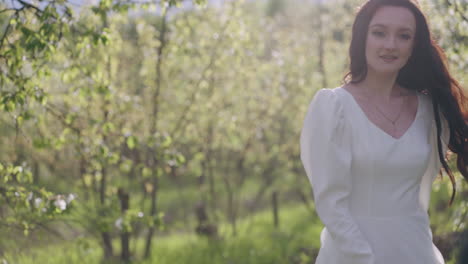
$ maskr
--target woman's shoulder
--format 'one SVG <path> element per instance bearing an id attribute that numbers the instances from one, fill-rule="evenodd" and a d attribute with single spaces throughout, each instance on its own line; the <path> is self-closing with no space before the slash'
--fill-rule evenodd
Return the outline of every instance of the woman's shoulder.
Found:
<path id="1" fill-rule="evenodd" d="M 322 137 L 325 133 L 331 138 L 338 138 L 342 136 L 346 126 L 344 121 L 345 117 L 344 110 L 340 98 L 340 88 L 324 88 L 317 90 L 312 99 L 306 114 L 304 121 L 304 131 L 316 131 L 311 133 L 319 133 Z"/>
<path id="2" fill-rule="evenodd" d="M 348 93 L 343 86 L 337 86 L 339 87 L 329 88 L 323 88 L 317 91 L 314 97 L 314 100 L 319 100 L 323 102 L 321 103 L 327 104 L 327 108 L 335 109 L 337 111 L 343 111 L 347 108 L 348 100 L 346 93 Z"/>
<path id="3" fill-rule="evenodd" d="M 336 105 L 341 103 L 341 99 L 340 99 L 343 88 L 341 87 L 337 87 L 333 88 L 323 88 L 318 90 L 315 94 L 312 101 L 318 101 L 318 100 L 328 104 L 329 106 L 333 106 L 329 104 L 331 104 Z"/>
<path id="4" fill-rule="evenodd" d="M 330 96 L 335 95 L 341 93 L 344 88 L 342 87 L 344 86 L 337 86 L 339 87 L 327 88 L 322 88 L 317 91 L 316 94 L 320 93 L 322 94 L 326 94 Z"/>
<path id="5" fill-rule="evenodd" d="M 321 115 L 324 117 L 331 116 L 329 117 L 336 116 L 343 116 L 343 108 L 342 99 L 340 99 L 341 95 L 340 93 L 342 92 L 340 86 L 335 88 L 323 88 L 318 90 L 313 97 L 309 105 L 309 112 L 312 112 L 317 115 Z"/>

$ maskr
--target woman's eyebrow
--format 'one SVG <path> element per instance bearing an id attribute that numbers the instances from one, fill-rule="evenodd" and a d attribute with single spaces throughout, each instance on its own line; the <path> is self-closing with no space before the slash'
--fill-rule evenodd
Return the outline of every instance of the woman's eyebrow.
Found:
<path id="1" fill-rule="evenodd" d="M 407 31 L 411 32 L 415 31 L 411 28 L 407 27 L 402 27 L 397 29 L 399 30 L 397 31 Z M 378 27 L 387 28 L 387 26 L 383 24 L 378 24 L 380 23 L 376 24 L 370 25 L 370 28 Z"/>
<path id="2" fill-rule="evenodd" d="M 404 27 L 405 28 L 400 28 L 399 31 L 407 31 L 411 33 L 413 33 L 413 29 Z"/>

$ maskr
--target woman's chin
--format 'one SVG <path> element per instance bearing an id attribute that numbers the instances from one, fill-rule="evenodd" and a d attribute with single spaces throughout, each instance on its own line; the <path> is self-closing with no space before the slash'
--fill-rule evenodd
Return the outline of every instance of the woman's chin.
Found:
<path id="1" fill-rule="evenodd" d="M 399 69 L 403 68 L 395 65 L 380 65 L 376 67 L 369 67 L 370 72 L 380 75 L 389 75 L 396 74 L 401 70 Z"/>

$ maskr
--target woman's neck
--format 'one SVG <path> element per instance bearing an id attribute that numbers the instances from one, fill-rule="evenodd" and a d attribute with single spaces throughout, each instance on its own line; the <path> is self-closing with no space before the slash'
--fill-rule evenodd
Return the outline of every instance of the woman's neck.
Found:
<path id="1" fill-rule="evenodd" d="M 363 81 L 358 84 L 361 88 L 365 90 L 365 93 L 369 96 L 374 98 L 378 97 L 384 101 L 390 101 L 392 98 L 401 94 L 402 90 L 396 83 L 397 73 L 393 74 L 387 74 L 387 75 L 371 73 L 371 71 L 369 71 L 366 77 Z"/>

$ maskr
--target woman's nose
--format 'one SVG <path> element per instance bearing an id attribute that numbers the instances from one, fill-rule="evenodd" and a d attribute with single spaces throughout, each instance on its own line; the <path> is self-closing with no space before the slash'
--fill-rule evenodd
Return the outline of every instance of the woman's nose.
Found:
<path id="1" fill-rule="evenodd" d="M 392 49 L 396 48 L 396 37 L 392 36 L 389 36 L 385 39 L 384 46 L 386 49 Z"/>

